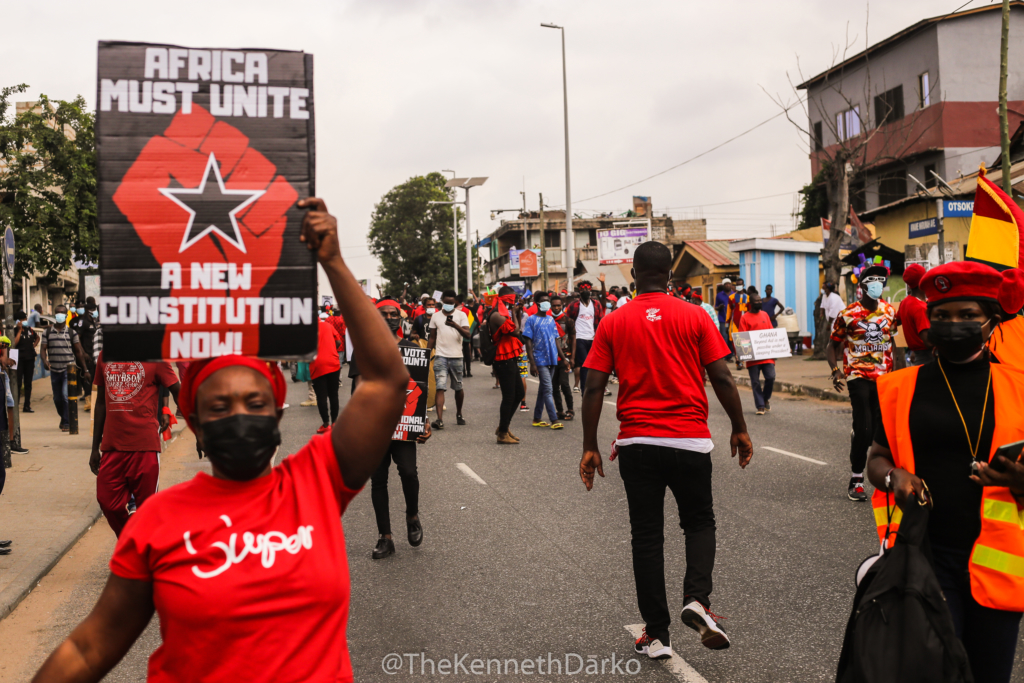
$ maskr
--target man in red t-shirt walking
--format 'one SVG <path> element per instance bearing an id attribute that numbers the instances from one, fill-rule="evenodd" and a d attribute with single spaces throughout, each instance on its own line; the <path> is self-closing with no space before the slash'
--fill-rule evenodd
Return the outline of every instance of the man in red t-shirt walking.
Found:
<path id="1" fill-rule="evenodd" d="M 705 310 L 666 294 L 673 258 L 667 246 L 650 240 L 635 249 L 633 267 L 637 296 L 626 306 L 605 317 L 597 332 L 585 366 L 589 370 L 583 398 L 584 449 L 579 473 L 588 491 L 592 488 L 595 470 L 604 477 L 597 433 L 608 378 L 614 370 L 620 379 L 617 407 L 620 430 L 610 457 L 618 457 L 628 502 L 632 539 L 633 568 L 639 609 L 646 625 L 634 651 L 656 659 L 671 657 L 669 632 L 670 618 L 664 575 L 664 500 L 666 485 L 675 495 L 685 536 L 686 560 L 682 622 L 698 632 L 705 647 L 723 650 L 730 642 L 709 608 L 716 546 L 711 477 L 713 445 L 707 423 L 708 405 L 701 372 L 705 367 L 717 397 L 732 421 L 730 443 L 733 457 L 739 451 L 741 468 L 751 460 L 752 447 L 742 412 L 740 398 L 725 360 L 730 352 Z"/>
<path id="2" fill-rule="evenodd" d="M 130 516 L 128 506 L 133 497 L 137 509 L 158 489 L 160 443 L 159 386 L 169 389 L 177 403 L 179 386 L 178 379 L 169 363 L 135 362 L 105 362 L 100 354 L 94 380 L 97 394 L 94 418 L 92 451 L 89 464 L 97 479 L 97 500 L 113 531 L 119 536 Z"/>
<path id="3" fill-rule="evenodd" d="M 931 346 L 928 341 L 928 333 L 930 329 L 930 321 L 928 316 L 924 293 L 920 288 L 920 282 L 926 272 L 923 266 L 915 263 L 906 267 L 903 275 L 903 279 L 908 289 L 908 294 L 901 302 L 895 318 L 898 327 L 905 333 L 907 345 L 911 352 L 911 360 L 913 365 L 923 365 L 932 359 Z"/>
<path id="4" fill-rule="evenodd" d="M 756 414 L 763 415 L 770 410 L 770 401 L 776 376 L 774 359 L 757 361 L 747 361 L 746 366 L 750 379 L 755 402 Z M 748 289 L 748 311 L 742 314 L 737 329 L 742 332 L 773 329 L 774 327 L 768 314 L 762 310 L 762 299 L 754 286 Z M 764 380 L 763 390 L 760 378 L 762 373 Z"/>

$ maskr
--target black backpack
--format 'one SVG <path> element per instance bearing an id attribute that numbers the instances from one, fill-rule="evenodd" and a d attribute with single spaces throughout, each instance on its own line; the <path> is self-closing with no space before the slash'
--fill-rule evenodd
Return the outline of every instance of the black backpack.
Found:
<path id="1" fill-rule="evenodd" d="M 876 559 L 863 576 L 857 589 L 852 613 L 848 622 L 836 677 L 837 683 L 974 683 L 965 649 L 955 634 L 952 618 L 931 565 L 921 546 L 925 542 L 929 508 L 917 505 L 917 496 L 911 496 L 904 507 L 902 521 L 896 535 L 897 543 Z"/>
<path id="2" fill-rule="evenodd" d="M 495 309 L 489 308 L 484 311 L 480 325 L 480 346 L 482 361 L 485 365 L 490 366 L 494 361 L 496 353 L 496 346 L 493 340 L 492 333 L 490 329 L 490 318 Z"/>

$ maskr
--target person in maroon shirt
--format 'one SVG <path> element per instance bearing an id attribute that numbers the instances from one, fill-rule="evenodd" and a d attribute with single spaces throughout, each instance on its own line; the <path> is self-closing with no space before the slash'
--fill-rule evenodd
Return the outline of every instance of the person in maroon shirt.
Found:
<path id="1" fill-rule="evenodd" d="M 756 414 L 763 415 L 771 410 L 770 401 L 776 376 L 774 359 L 756 361 L 747 361 L 746 366 L 750 379 L 755 402 Z M 742 314 L 738 326 L 739 332 L 774 329 L 774 326 L 768 314 L 762 310 L 762 299 L 754 286 L 747 289 L 749 297 L 748 311 Z M 760 378 L 763 374 L 764 381 L 763 389 Z"/>
<path id="2" fill-rule="evenodd" d="M 159 412 L 159 387 L 168 388 L 177 402 L 179 389 L 178 379 L 169 363 L 135 362 L 106 362 L 101 354 L 98 359 L 94 381 L 97 389 L 90 468 L 97 477 L 97 500 L 112 530 L 119 537 L 130 516 L 129 501 L 134 497 L 136 509 L 157 491 L 160 469 L 159 458 L 161 449 L 160 434 L 164 427 Z"/>
<path id="3" fill-rule="evenodd" d="M 896 321 L 900 329 L 904 331 L 908 347 L 911 352 L 911 360 L 913 365 L 922 365 L 932 360 L 931 345 L 928 340 L 930 325 L 924 293 L 920 288 L 920 282 L 926 272 L 923 266 L 916 264 L 911 264 L 904 270 L 903 279 L 908 288 L 908 295 L 900 304 L 896 317 Z"/>
<path id="4" fill-rule="evenodd" d="M 608 377 L 616 370 L 620 381 L 616 408 L 621 430 L 612 448 L 612 459 L 618 457 L 628 505 L 632 539 L 633 568 L 639 609 L 646 625 L 633 650 L 658 660 L 672 655 L 668 628 L 671 622 L 666 591 L 664 565 L 664 499 L 666 487 L 671 488 L 679 508 L 680 524 L 685 533 L 686 559 L 682 622 L 699 633 L 704 647 L 724 650 L 730 642 L 709 608 L 716 545 L 712 490 L 711 436 L 708 426 L 708 402 L 700 369 L 705 367 L 718 399 L 732 422 L 730 446 L 733 457 L 739 452 L 739 465 L 744 469 L 752 457 L 752 446 L 744 419 L 741 402 L 726 361 L 729 351 L 706 311 L 667 294 L 673 256 L 667 246 L 651 240 L 636 247 L 632 269 L 638 296 L 628 305 L 605 317 L 597 332 L 585 365 L 588 370 L 582 410 L 584 436 L 580 475 L 588 491 L 594 486 L 594 471 L 604 477 L 597 433 Z"/>
<path id="5" fill-rule="evenodd" d="M 378 466 L 404 410 L 409 377 L 392 333 L 341 258 L 336 223 L 321 199 L 309 198 L 297 204 L 307 210 L 300 239 L 316 253 L 347 322 L 361 372 L 360 383 L 331 432 L 315 436 L 296 453 L 272 465 L 281 442 L 279 426 L 288 387 L 278 365 L 238 355 L 191 363 L 180 390 L 182 412 L 210 461 L 213 474 L 198 472 L 195 478 L 155 494 L 129 521 L 112 556 L 108 581 L 94 609 L 51 654 L 33 680 L 37 683 L 83 683 L 99 681 L 122 659 L 158 611 L 162 643 L 150 658 L 147 680 L 155 682 L 202 680 L 211 683 L 302 681 L 313 683 L 351 683 L 353 676 L 345 637 L 351 590 L 341 515 Z"/>

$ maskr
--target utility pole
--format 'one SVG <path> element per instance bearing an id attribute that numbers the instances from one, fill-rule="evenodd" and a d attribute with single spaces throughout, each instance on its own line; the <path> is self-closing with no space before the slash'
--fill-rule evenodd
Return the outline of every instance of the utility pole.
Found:
<path id="1" fill-rule="evenodd" d="M 457 206 L 452 203 L 453 217 L 453 280 L 454 284 L 453 288 L 456 293 L 459 291 L 458 262 L 458 229 Z M 453 174 L 452 178 L 454 179 L 456 175 L 454 170 L 445 169 L 441 172 L 450 172 Z M 471 283 L 467 281 L 467 288 Z M 453 189 L 453 194 L 457 193 Z"/>
<path id="2" fill-rule="evenodd" d="M 539 226 L 541 249 L 541 257 L 542 279 L 544 291 L 548 291 L 549 287 L 548 280 L 548 271 L 546 253 L 547 250 L 546 245 L 544 217 L 544 209 L 543 194 L 539 193 L 539 215 L 540 217 Z"/>
<path id="3" fill-rule="evenodd" d="M 944 201 L 941 197 L 936 199 L 937 221 L 937 242 L 939 265 L 945 264 L 945 251 L 944 228 Z"/>
<path id="4" fill-rule="evenodd" d="M 1009 132 L 1008 121 L 1007 92 L 1008 57 L 1010 0 L 1003 0 L 1000 60 L 999 103 L 999 109 L 1001 140 L 1001 154 L 1002 182 L 1003 188 L 1007 195 L 1012 197 L 1012 192 L 1010 176 Z"/>

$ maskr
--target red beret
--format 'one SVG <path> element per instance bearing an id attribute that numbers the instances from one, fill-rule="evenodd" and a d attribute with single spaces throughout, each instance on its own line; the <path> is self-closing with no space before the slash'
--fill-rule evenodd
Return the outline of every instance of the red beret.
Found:
<path id="1" fill-rule="evenodd" d="M 919 264 L 914 263 L 907 266 L 904 271 L 903 276 L 904 282 L 911 288 L 915 289 L 919 287 L 922 278 L 926 272 L 925 268 Z"/>
<path id="2" fill-rule="evenodd" d="M 1003 271 L 1002 276 L 1003 280 L 1000 287 L 998 297 L 999 303 L 1002 309 L 1008 313 L 1016 315 L 1024 306 L 1024 271 L 1015 268 Z"/>
<path id="3" fill-rule="evenodd" d="M 242 366 L 251 368 L 269 380 L 277 408 L 283 408 L 287 391 L 287 385 L 278 364 L 240 355 L 229 355 L 191 363 L 182 376 L 178 404 L 190 429 L 195 432 L 198 426 L 191 423 L 191 416 L 195 411 L 195 400 L 199 386 L 216 371 L 231 366 Z"/>
<path id="4" fill-rule="evenodd" d="M 959 261 L 944 264 L 930 270 L 923 277 L 920 284 L 926 296 L 929 306 L 949 301 L 976 300 L 984 300 L 998 302 L 1000 287 L 1003 282 L 1003 275 L 992 267 L 978 262 Z"/>

